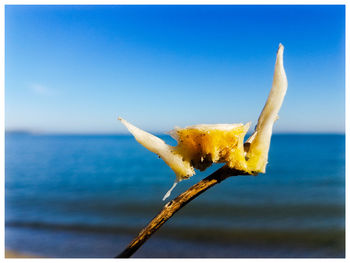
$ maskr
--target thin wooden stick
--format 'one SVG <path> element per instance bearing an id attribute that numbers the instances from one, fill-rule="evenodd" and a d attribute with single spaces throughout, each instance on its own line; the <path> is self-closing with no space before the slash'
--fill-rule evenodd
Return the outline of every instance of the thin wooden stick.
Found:
<path id="1" fill-rule="evenodd" d="M 174 199 L 166 204 L 157 216 L 153 218 L 149 224 L 144 228 L 140 232 L 136 238 L 129 244 L 123 252 L 116 256 L 116 258 L 127 258 L 132 256 L 144 243 L 149 237 L 153 234 L 170 218 L 179 210 L 192 200 L 213 186 L 228 178 L 228 177 L 242 175 L 248 175 L 247 173 L 224 166 L 196 184 L 194 185 Z"/>

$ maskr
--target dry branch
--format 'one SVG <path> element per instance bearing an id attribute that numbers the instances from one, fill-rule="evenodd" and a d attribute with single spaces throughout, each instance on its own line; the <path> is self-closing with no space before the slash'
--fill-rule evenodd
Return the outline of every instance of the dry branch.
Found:
<path id="1" fill-rule="evenodd" d="M 142 246 L 145 241 L 154 233 L 170 218 L 179 210 L 192 200 L 213 186 L 228 178 L 228 177 L 242 175 L 248 175 L 247 173 L 224 166 L 196 184 L 194 185 L 174 199 L 166 204 L 157 216 L 153 218 L 151 222 L 144 228 L 141 231 L 138 235 L 127 247 L 124 251 L 119 254 L 116 258 L 127 258 L 132 256 L 136 252 L 138 248 Z"/>

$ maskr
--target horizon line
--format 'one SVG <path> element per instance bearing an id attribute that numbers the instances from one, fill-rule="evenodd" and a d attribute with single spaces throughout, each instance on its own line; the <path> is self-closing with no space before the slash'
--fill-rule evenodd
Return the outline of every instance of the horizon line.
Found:
<path id="1" fill-rule="evenodd" d="M 38 136 L 42 135 L 47 136 L 53 136 L 57 135 L 62 136 L 134 136 L 127 132 L 38 132 L 26 130 L 5 130 L 3 134 L 14 134 L 21 135 Z M 346 131 L 342 132 L 343 131 L 277 131 L 272 134 L 275 135 L 346 135 Z M 166 132 L 162 132 L 158 131 L 156 132 L 150 132 L 153 134 L 159 136 L 171 136 Z M 248 132 L 247 135 L 252 134 L 252 132 Z"/>

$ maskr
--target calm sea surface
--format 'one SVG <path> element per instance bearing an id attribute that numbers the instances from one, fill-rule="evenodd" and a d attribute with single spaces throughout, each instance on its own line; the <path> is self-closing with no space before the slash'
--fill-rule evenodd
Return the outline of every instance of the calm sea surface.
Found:
<path id="1" fill-rule="evenodd" d="M 132 136 L 87 136 L 6 134 L 5 177 L 5 239 L 6 248 L 49 257 L 113 257 L 125 247 L 134 237 L 156 214 L 164 204 L 162 197 L 172 184 L 175 176 L 171 169 L 160 159 L 137 143 Z M 345 207 L 345 135 L 273 135 L 266 175 L 233 177 L 216 186 L 190 203 L 166 223 L 135 255 L 139 257 L 344 257 Z M 217 165 L 179 184 L 172 192 L 171 199 L 221 166 Z M 164 140 L 171 143 L 171 138 L 164 136 Z"/>

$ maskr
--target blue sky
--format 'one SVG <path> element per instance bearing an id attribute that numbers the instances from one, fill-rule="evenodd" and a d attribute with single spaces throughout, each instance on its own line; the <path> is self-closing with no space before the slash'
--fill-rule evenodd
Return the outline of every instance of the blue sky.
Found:
<path id="1" fill-rule="evenodd" d="M 201 123 L 243 123 L 251 121 L 255 124 L 271 86 L 276 52 L 280 41 L 285 47 L 284 62 L 289 84 L 287 94 L 275 127 L 275 132 L 345 132 L 345 10 L 344 6 L 5 6 L 5 126 L 7 130 L 24 130 L 53 133 L 126 133 L 125 129 L 115 118 L 120 116 L 148 131 L 164 132 L 173 128 Z"/>

